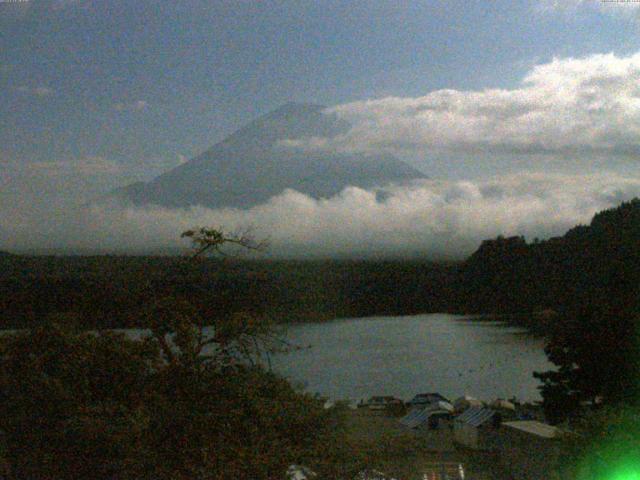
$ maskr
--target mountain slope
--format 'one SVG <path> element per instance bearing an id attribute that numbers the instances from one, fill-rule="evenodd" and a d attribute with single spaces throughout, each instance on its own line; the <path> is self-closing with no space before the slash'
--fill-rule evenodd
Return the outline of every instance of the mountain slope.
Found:
<path id="1" fill-rule="evenodd" d="M 119 190 L 115 193 L 139 205 L 154 204 L 172 207 L 199 205 L 210 207 L 232 207 L 247 208 L 264 202 L 288 188 L 294 189 L 316 198 L 333 196 L 349 185 L 367 188 L 427 177 L 419 171 L 390 155 L 350 154 L 306 151 L 284 145 L 283 140 L 296 140 L 308 137 L 333 137 L 348 130 L 349 125 L 332 116 L 323 113 L 324 107 L 315 105 L 288 104 L 253 121 L 197 157 L 147 183 L 136 183 Z"/>

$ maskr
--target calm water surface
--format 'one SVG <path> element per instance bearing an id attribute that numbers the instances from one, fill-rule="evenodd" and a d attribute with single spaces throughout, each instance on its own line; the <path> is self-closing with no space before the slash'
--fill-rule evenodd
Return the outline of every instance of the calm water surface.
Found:
<path id="1" fill-rule="evenodd" d="M 388 394 L 409 400 L 415 393 L 435 391 L 454 398 L 465 393 L 485 400 L 515 396 L 519 399 L 534 400 L 539 399 L 537 387 L 540 383 L 531 376 L 533 371 L 547 370 L 552 367 L 545 357 L 542 340 L 527 335 L 524 330 L 493 323 L 470 321 L 464 317 L 442 314 L 430 314 L 404 317 L 383 317 L 337 320 L 332 322 L 293 325 L 288 328 L 288 339 L 304 349 L 275 357 L 272 362 L 274 370 L 301 385 L 310 392 L 316 392 L 334 399 L 359 399 L 373 395 Z"/>

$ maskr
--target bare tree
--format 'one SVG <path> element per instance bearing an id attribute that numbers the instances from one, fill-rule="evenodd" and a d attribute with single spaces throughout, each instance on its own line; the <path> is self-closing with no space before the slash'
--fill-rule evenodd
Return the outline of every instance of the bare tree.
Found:
<path id="1" fill-rule="evenodd" d="M 257 240 L 252 234 L 251 228 L 235 233 L 227 233 L 220 229 L 216 229 L 203 227 L 192 229 L 182 233 L 181 238 L 190 238 L 195 249 L 191 257 L 196 258 L 210 252 L 225 256 L 226 254 L 223 249 L 224 246 L 236 246 L 247 250 L 260 251 L 264 251 L 268 245 L 267 240 Z"/>

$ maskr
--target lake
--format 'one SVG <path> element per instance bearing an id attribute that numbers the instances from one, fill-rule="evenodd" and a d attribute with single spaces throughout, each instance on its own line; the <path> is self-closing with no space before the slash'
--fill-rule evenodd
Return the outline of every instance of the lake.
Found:
<path id="1" fill-rule="evenodd" d="M 543 341 L 527 334 L 525 330 L 496 323 L 472 321 L 466 317 L 442 314 L 426 314 L 406 317 L 380 317 L 336 320 L 331 322 L 290 325 L 286 335 L 295 345 L 308 347 L 301 350 L 275 356 L 272 360 L 273 369 L 313 393 L 317 392 L 332 399 L 347 399 L 356 400 L 374 395 L 394 395 L 406 400 L 420 392 L 439 392 L 451 399 L 466 394 L 485 400 L 515 396 L 521 400 L 540 400 L 537 380 L 532 377 L 532 372 L 548 370 L 552 367 L 543 351 Z"/>

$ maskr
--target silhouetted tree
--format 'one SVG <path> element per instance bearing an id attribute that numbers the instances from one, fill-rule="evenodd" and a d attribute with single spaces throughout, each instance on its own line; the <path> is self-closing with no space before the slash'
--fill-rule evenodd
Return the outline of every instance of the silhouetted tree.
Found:
<path id="1" fill-rule="evenodd" d="M 596 408 L 601 405 L 624 404 L 635 404 L 640 398 L 640 345 L 638 333 L 638 318 L 633 310 L 622 310 L 606 305 L 584 307 L 557 319 L 545 349 L 547 356 L 557 369 L 542 373 L 537 372 L 533 375 L 542 381 L 541 392 L 546 415 L 550 421 L 558 422 L 579 413 L 582 405 Z"/>

